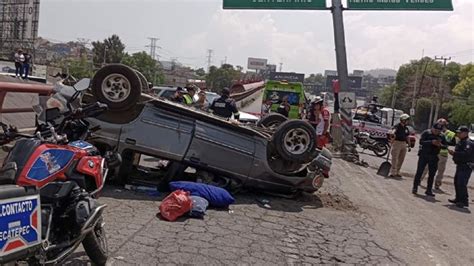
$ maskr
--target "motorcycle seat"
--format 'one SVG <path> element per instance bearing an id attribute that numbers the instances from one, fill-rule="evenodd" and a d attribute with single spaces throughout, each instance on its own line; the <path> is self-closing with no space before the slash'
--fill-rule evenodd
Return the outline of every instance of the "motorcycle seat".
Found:
<path id="1" fill-rule="evenodd" d="M 35 195 L 37 192 L 35 187 L 22 187 L 15 185 L 4 185 L 0 186 L 0 200 L 22 197 L 30 195 Z"/>
<path id="2" fill-rule="evenodd" d="M 7 162 L 1 170 L 0 168 L 0 185 L 3 185 L 16 184 L 16 182 L 17 164 L 14 162 Z"/>

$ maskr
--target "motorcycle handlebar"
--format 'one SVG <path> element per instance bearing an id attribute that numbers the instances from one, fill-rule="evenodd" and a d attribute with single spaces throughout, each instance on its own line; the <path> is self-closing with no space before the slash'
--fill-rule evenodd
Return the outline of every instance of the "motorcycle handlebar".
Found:
<path id="1" fill-rule="evenodd" d="M 78 108 L 74 113 L 78 116 L 89 117 L 97 115 L 107 110 L 108 108 L 109 107 L 105 104 L 98 102 L 94 102 L 96 103 L 93 103 L 81 108 Z"/>

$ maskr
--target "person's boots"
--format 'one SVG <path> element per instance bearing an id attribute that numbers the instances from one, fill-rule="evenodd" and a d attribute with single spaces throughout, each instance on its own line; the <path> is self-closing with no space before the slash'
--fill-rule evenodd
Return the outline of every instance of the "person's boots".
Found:
<path id="1" fill-rule="evenodd" d="M 435 195 L 432 191 L 428 191 L 428 189 L 425 193 L 425 195 L 433 197 L 435 197 Z"/>

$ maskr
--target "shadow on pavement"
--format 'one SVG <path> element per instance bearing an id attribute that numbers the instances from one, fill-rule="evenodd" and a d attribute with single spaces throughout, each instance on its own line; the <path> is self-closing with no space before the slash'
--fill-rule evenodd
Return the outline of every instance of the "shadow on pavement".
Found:
<path id="1" fill-rule="evenodd" d="M 415 197 L 423 199 L 428 202 L 433 203 L 440 202 L 442 201 L 438 200 L 434 197 L 424 195 L 420 195 L 419 194 L 415 195 Z"/>
<path id="2" fill-rule="evenodd" d="M 68 257 L 66 261 L 62 262 L 61 265 L 91 265 L 90 262 L 90 260 L 85 251 L 76 251 Z"/>
<path id="3" fill-rule="evenodd" d="M 462 208 L 455 206 L 457 205 L 451 204 L 452 205 L 445 204 L 447 205 L 442 205 L 452 210 L 457 211 L 462 213 L 471 214 L 471 211 L 467 208 Z"/>
<path id="4" fill-rule="evenodd" d="M 405 179 L 402 177 L 391 177 L 389 176 L 384 178 L 387 180 L 393 180 L 398 181 L 402 181 Z"/>
<path id="5" fill-rule="evenodd" d="M 323 193 L 313 194 L 303 193 L 293 198 L 286 198 L 262 193 L 248 192 L 233 193 L 233 195 L 236 200 L 235 205 L 241 204 L 256 205 L 264 209 L 287 212 L 300 212 L 304 209 L 316 209 L 324 207 L 331 207 L 337 209 L 355 209 L 350 201 L 337 195 L 332 195 L 328 193 Z M 158 202 L 162 201 L 171 192 L 159 192 L 159 196 L 154 195 L 150 195 L 145 192 L 137 192 L 124 189 L 123 186 L 107 185 L 104 189 L 101 195 L 102 198 L 109 198 L 122 200 L 154 201 Z M 227 209 L 221 209 L 209 208 L 217 210 L 228 211 Z"/>

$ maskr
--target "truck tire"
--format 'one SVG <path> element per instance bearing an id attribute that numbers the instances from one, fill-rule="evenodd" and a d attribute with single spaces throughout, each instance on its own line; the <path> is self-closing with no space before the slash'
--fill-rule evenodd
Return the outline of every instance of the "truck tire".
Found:
<path id="1" fill-rule="evenodd" d="M 142 85 L 139 77 L 134 70 L 127 66 L 120 64 L 110 64 L 100 69 L 94 76 L 91 85 L 93 95 L 97 98 L 97 100 L 108 105 L 110 111 L 123 111 L 132 108 L 138 101 L 141 95 Z"/>
<path id="2" fill-rule="evenodd" d="M 82 242 L 84 249 L 86 253 L 92 262 L 96 265 L 106 265 L 108 257 L 108 247 L 107 240 L 104 227 L 102 225 L 102 220 L 101 217 L 99 221 L 93 230 L 89 233 L 85 237 Z"/>
<path id="3" fill-rule="evenodd" d="M 139 77 L 141 85 L 141 91 L 144 92 L 148 92 L 150 90 L 148 84 L 148 82 L 146 78 L 142 73 L 137 70 L 135 70 L 136 75 Z"/>
<path id="4" fill-rule="evenodd" d="M 315 157 L 316 141 L 316 133 L 313 127 L 307 122 L 300 120 L 289 120 L 278 126 L 278 127 L 273 135 L 272 141 L 278 154 L 283 159 L 291 162 L 306 163 L 311 161 Z"/>
<path id="5" fill-rule="evenodd" d="M 258 121 L 257 122 L 257 126 L 261 127 L 270 128 L 275 128 L 277 127 L 284 122 L 288 120 L 288 118 L 278 113 L 272 113 L 263 117 Z"/>

